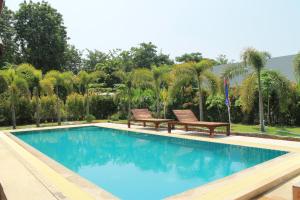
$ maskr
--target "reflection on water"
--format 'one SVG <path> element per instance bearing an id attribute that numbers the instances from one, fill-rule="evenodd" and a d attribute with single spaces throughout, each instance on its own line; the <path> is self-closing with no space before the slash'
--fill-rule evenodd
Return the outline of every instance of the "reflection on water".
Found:
<path id="1" fill-rule="evenodd" d="M 45 154 L 122 199 L 140 199 L 141 195 L 146 199 L 159 199 L 182 192 L 188 189 L 207 183 L 284 154 L 285 152 L 254 148 L 205 142 L 194 141 L 135 133 L 96 127 L 83 127 L 77 128 L 29 132 L 16 135 L 21 139 Z"/>

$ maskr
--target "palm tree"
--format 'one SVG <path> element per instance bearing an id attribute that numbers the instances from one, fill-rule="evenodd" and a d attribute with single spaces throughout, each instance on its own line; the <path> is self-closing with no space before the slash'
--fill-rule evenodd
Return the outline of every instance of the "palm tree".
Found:
<path id="1" fill-rule="evenodd" d="M 152 75 L 150 70 L 145 68 L 139 68 L 141 69 L 136 69 L 132 71 L 128 71 L 120 70 L 116 71 L 115 74 L 122 82 L 122 84 L 117 85 L 118 89 L 118 98 L 123 99 L 127 101 L 128 115 L 128 119 L 132 118 L 131 117 L 132 100 L 133 96 L 134 88 L 147 88 L 151 87 L 153 79 L 152 80 Z"/>
<path id="2" fill-rule="evenodd" d="M 154 66 L 151 68 L 153 83 L 153 89 L 155 93 L 156 109 L 156 117 L 159 117 L 160 113 L 160 107 L 161 91 L 163 87 L 164 82 L 166 86 L 167 73 L 170 71 L 170 67 L 168 66 L 162 66 L 158 67 Z"/>
<path id="3" fill-rule="evenodd" d="M 242 93 L 245 93 L 244 97 L 245 96 L 249 97 L 251 100 L 253 95 L 255 94 L 251 94 L 249 91 L 247 92 L 245 85 L 248 86 L 252 84 L 252 88 L 253 86 L 254 88 L 253 83 L 257 81 L 258 86 L 259 100 L 259 114 L 260 126 L 261 132 L 265 132 L 264 119 L 263 97 L 262 93 L 261 74 L 262 69 L 264 68 L 267 60 L 271 57 L 269 53 L 265 52 L 261 52 L 253 48 L 248 48 L 242 53 L 241 57 L 243 62 L 240 64 L 234 64 L 227 68 L 223 73 L 223 77 L 227 78 L 228 79 L 232 79 L 232 78 L 240 75 L 247 74 L 250 72 L 250 67 L 252 70 L 252 72 L 244 82 L 244 88 L 242 85 Z"/>
<path id="4" fill-rule="evenodd" d="M 13 129 L 16 129 L 16 108 L 17 102 L 20 96 L 29 96 L 28 85 L 25 79 L 20 76 L 13 67 L 9 67 L 8 69 L 0 71 L 0 76 L 2 76 L 6 83 L 9 96 L 10 108 L 11 108 L 12 122 Z"/>
<path id="5" fill-rule="evenodd" d="M 168 89 L 164 88 L 163 88 L 160 93 L 161 99 L 162 99 L 163 107 L 163 114 L 165 120 L 166 118 L 167 108 L 169 104 L 170 100 L 170 97 Z"/>
<path id="6" fill-rule="evenodd" d="M 174 67 L 173 71 L 174 75 L 173 76 L 175 79 L 173 84 L 172 85 L 173 90 L 179 87 L 181 87 L 185 84 L 188 84 L 194 82 L 196 83 L 197 92 L 199 103 L 199 117 L 202 122 L 204 120 L 203 103 L 203 94 L 204 90 L 208 87 L 210 91 L 214 93 L 219 90 L 219 81 L 217 77 L 217 76 L 212 73 L 211 68 L 213 67 L 213 63 L 212 61 L 207 59 L 203 59 L 198 63 L 193 62 L 181 64 Z M 173 96 L 176 93 L 172 92 Z"/>
<path id="7" fill-rule="evenodd" d="M 279 72 L 271 70 L 264 70 L 261 75 L 263 96 L 267 98 L 267 122 L 271 124 L 270 115 L 270 104 L 271 94 L 276 94 L 279 100 L 279 107 L 282 113 L 283 112 L 287 110 L 287 103 L 288 105 L 287 96 L 289 95 L 290 87 L 290 83 L 288 79 L 284 76 L 279 73 Z"/>
<path id="8" fill-rule="evenodd" d="M 80 87 L 83 87 L 83 90 L 85 94 L 86 98 L 86 116 L 90 115 L 89 114 L 89 106 L 90 108 L 89 99 L 89 85 L 96 82 L 98 79 L 104 75 L 101 71 L 96 71 L 89 73 L 88 73 L 85 71 L 80 71 L 78 74 L 79 83 Z"/>
<path id="9" fill-rule="evenodd" d="M 42 78 L 42 74 L 41 70 L 39 70 L 35 69 L 32 65 L 28 64 L 22 64 L 18 66 L 16 70 L 19 75 L 27 81 L 30 92 L 31 90 L 32 98 L 35 102 L 35 110 L 36 126 L 39 127 L 40 125 L 40 97 L 39 99 L 40 91 L 40 82 Z"/>
<path id="10" fill-rule="evenodd" d="M 52 71 L 47 72 L 44 78 L 46 80 L 42 82 L 43 87 L 48 86 L 48 90 L 52 88 L 55 88 L 55 92 L 57 100 L 56 105 L 57 115 L 57 119 L 58 125 L 61 125 L 61 101 L 59 97 L 60 93 L 59 92 L 59 87 L 63 87 L 66 88 L 68 95 L 73 89 L 73 80 L 74 76 L 72 72 L 67 72 L 59 73 L 61 72 L 54 70 L 50 70 Z M 52 86 L 50 85 L 51 83 L 52 85 Z"/>
<path id="11" fill-rule="evenodd" d="M 132 100 L 133 90 L 132 92 L 133 87 L 132 72 L 126 72 L 122 70 L 119 70 L 115 72 L 115 74 L 122 82 L 122 84 L 117 85 L 118 89 L 117 94 L 118 99 L 123 99 L 127 102 L 128 112 L 128 119 L 132 118 L 131 117 L 131 110 Z"/>

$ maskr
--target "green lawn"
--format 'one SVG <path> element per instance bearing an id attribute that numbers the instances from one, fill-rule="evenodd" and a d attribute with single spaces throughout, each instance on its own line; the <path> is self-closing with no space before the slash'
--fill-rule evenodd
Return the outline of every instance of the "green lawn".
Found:
<path id="1" fill-rule="evenodd" d="M 266 134 L 282 136 L 296 137 L 300 137 L 300 127 L 295 127 L 277 126 L 267 126 L 266 129 Z M 232 128 L 232 132 L 245 133 L 260 133 L 259 126 L 257 125 L 249 125 L 237 124 L 233 124 L 231 128 Z"/>
<path id="2" fill-rule="evenodd" d="M 296 137 L 300 137 L 300 127 L 295 127 L 275 126 L 267 126 L 266 128 L 266 132 L 265 134 L 281 136 Z M 260 133 L 258 125 L 250 125 L 236 124 L 232 124 L 231 130 L 232 132 L 243 133 Z M 120 123 L 125 124 L 128 122 L 125 120 L 114 121 L 106 120 L 95 120 L 94 122 L 105 122 Z M 17 130 L 18 129 L 30 128 L 37 127 L 33 124 L 29 125 L 23 125 L 17 126 Z M 57 126 L 57 123 L 43 123 L 42 122 L 41 127 L 46 127 Z M 12 126 L 6 126 L 4 127 L 0 127 L 0 130 L 10 130 Z M 84 121 L 78 121 L 74 122 L 71 123 L 75 124 L 82 124 L 87 123 Z M 63 122 L 62 125 L 66 125 L 71 124 L 70 122 Z"/>

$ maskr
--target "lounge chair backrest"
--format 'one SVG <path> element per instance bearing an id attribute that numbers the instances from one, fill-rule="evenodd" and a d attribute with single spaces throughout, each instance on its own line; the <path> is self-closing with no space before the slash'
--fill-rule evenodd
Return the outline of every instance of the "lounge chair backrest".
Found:
<path id="1" fill-rule="evenodd" d="M 148 109 L 132 109 L 131 111 L 133 115 L 133 118 L 137 120 L 140 119 L 153 119 L 152 115 L 151 114 Z"/>
<path id="2" fill-rule="evenodd" d="M 198 120 L 194 114 L 191 110 L 173 110 L 173 111 L 179 122 L 197 122 Z"/>

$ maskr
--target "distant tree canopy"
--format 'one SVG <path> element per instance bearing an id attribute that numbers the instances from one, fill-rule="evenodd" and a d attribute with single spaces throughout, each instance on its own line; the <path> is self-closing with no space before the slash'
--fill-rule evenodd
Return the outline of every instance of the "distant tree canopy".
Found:
<path id="1" fill-rule="evenodd" d="M 176 61 L 181 63 L 190 62 L 198 62 L 202 60 L 203 59 L 202 54 L 203 53 L 197 52 L 193 53 L 188 53 L 181 55 L 183 56 L 176 57 Z"/>
<path id="2" fill-rule="evenodd" d="M 165 54 L 154 44 L 150 42 L 143 42 L 127 50 L 115 49 L 108 52 L 104 52 L 97 50 L 87 50 L 86 52 L 78 50 L 75 46 L 68 43 L 68 39 L 66 29 L 64 25 L 62 16 L 57 10 L 53 8 L 46 2 L 41 2 L 35 3 L 31 1 L 28 2 L 24 1 L 15 13 L 7 8 L 4 8 L 0 22 L 0 37 L 2 38 L 5 50 L 3 56 L 0 57 L 0 68 L 12 64 L 30 63 L 45 73 L 51 70 L 66 71 L 71 71 L 76 74 L 81 70 L 92 72 L 96 70 L 104 71 L 107 75 L 103 79 L 107 87 L 112 87 L 120 82 L 120 79 L 114 75 L 114 72 L 121 69 L 128 72 L 138 68 L 145 68 L 150 69 L 154 66 L 169 65 L 173 65 L 174 61 L 169 55 Z M 203 59 L 201 53 L 197 52 L 195 53 L 185 54 L 175 59 L 179 62 L 198 62 Z"/>
<path id="3" fill-rule="evenodd" d="M 68 45 L 64 53 L 64 63 L 63 70 L 66 71 L 71 71 L 74 73 L 78 73 L 83 66 L 82 56 L 82 52 L 79 50 L 73 45 Z"/>
<path id="4" fill-rule="evenodd" d="M 159 54 L 157 51 L 157 46 L 156 46 L 150 42 L 148 43 L 142 43 L 137 47 L 132 47 L 131 50 L 134 66 L 135 67 L 142 67 L 149 68 L 154 65 L 158 66 L 159 65 L 169 64 L 173 64 L 173 62 L 169 57 L 169 56 L 164 54 L 160 52 Z"/>
<path id="5" fill-rule="evenodd" d="M 227 57 L 225 56 L 227 55 L 221 54 L 216 58 L 216 60 L 217 64 L 221 65 L 224 64 L 228 64 L 229 62 Z"/>
<path id="6" fill-rule="evenodd" d="M 87 50 L 86 60 L 85 58 L 83 62 L 84 64 L 84 70 L 89 71 L 94 71 L 96 67 L 97 64 L 106 62 L 107 58 L 107 57 L 106 53 L 97 50 L 91 51 L 93 50 Z"/>
<path id="7" fill-rule="evenodd" d="M 32 1 L 28 2 L 24 1 L 20 6 L 19 10 L 16 12 L 15 17 L 16 20 L 15 27 L 17 33 L 16 35 L 16 39 L 18 42 L 22 56 L 23 61 L 29 62 L 38 68 L 43 70 L 45 72 L 54 69 L 60 70 L 65 63 L 64 57 L 67 46 L 67 34 L 66 29 L 63 23 L 63 19 L 61 14 L 57 12 L 57 10 L 51 7 L 47 2 L 43 2 L 33 3 Z"/>
<path id="8" fill-rule="evenodd" d="M 14 26 L 14 12 L 10 10 L 6 7 L 4 7 L 3 11 L 0 18 L 0 40 L 2 40 L 3 50 L 3 51 L 0 57 L 0 68 L 6 63 L 4 62 L 15 63 L 17 60 L 17 56 L 18 58 L 17 51 L 18 47 L 16 43 L 14 37 L 15 39 L 16 32 Z"/>

